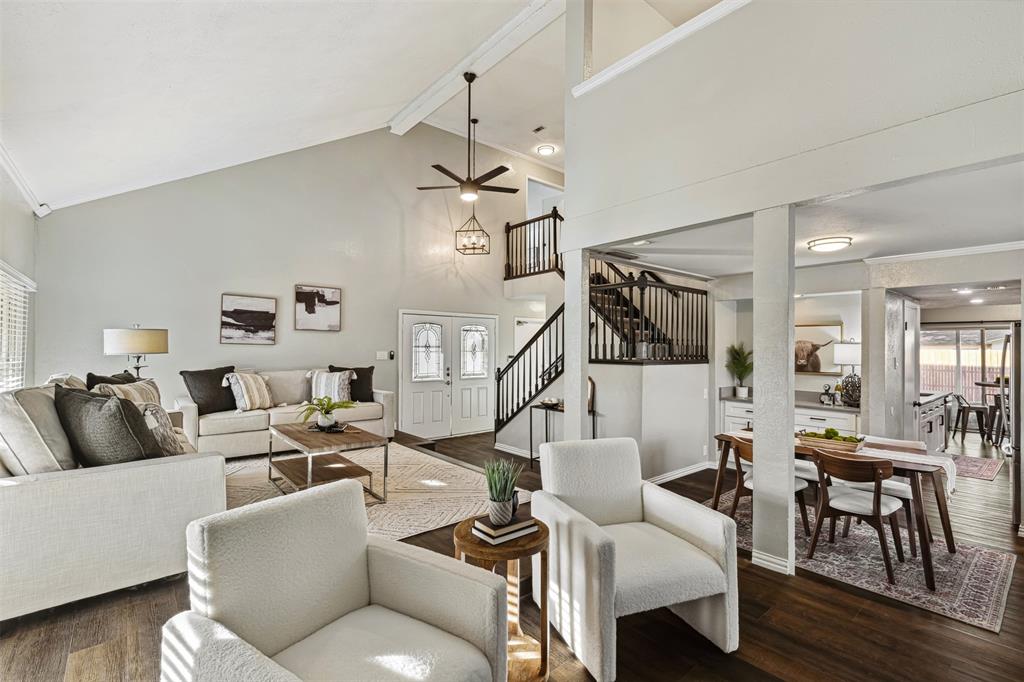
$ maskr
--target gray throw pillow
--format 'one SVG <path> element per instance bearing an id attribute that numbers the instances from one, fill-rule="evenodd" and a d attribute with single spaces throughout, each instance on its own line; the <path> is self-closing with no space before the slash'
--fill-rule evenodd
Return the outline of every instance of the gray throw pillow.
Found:
<path id="1" fill-rule="evenodd" d="M 164 456 L 159 445 L 150 430 L 142 413 L 136 405 L 130 401 L 114 396 L 107 397 L 85 391 L 55 386 L 54 400 L 57 412 L 76 459 L 84 467 L 107 465 Z"/>

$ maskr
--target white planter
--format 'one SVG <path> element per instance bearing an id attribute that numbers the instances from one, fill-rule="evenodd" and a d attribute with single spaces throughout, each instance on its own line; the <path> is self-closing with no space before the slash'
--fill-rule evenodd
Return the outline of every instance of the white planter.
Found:
<path id="1" fill-rule="evenodd" d="M 332 426 L 336 423 L 336 418 L 334 414 L 326 415 L 322 413 L 318 413 L 317 423 L 320 428 L 328 428 Z"/>
<path id="2" fill-rule="evenodd" d="M 735 389 L 735 396 L 738 398 L 749 398 L 749 387 L 743 386 L 736 386 Z"/>

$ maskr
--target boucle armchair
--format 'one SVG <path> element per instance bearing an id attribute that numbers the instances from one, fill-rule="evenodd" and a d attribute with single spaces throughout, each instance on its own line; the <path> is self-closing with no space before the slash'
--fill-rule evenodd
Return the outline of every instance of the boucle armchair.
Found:
<path id="1" fill-rule="evenodd" d="M 189 524 L 187 532 L 191 610 L 176 615 L 163 627 L 161 677 L 165 682 L 206 681 L 391 680 L 504 681 L 507 673 L 506 585 L 500 577 L 427 550 L 367 535 L 363 490 L 357 481 L 342 481 L 207 517 Z"/>
<path id="2" fill-rule="evenodd" d="M 666 606 L 725 652 L 735 651 L 739 641 L 735 522 L 721 513 L 642 480 L 637 443 L 629 437 L 544 444 L 540 447 L 543 490 L 532 494 L 532 514 L 546 523 L 550 531 L 549 584 L 549 621 L 598 682 L 616 679 L 616 618 Z M 540 594 L 539 567 L 533 566 L 533 595 Z"/>

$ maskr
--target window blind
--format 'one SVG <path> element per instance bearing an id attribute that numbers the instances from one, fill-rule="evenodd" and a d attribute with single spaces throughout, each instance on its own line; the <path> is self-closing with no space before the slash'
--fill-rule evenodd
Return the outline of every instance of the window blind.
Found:
<path id="1" fill-rule="evenodd" d="M 31 293 L 35 291 L 35 283 L 10 266 L 0 260 L 0 392 L 20 388 L 25 386 L 31 298 Z"/>

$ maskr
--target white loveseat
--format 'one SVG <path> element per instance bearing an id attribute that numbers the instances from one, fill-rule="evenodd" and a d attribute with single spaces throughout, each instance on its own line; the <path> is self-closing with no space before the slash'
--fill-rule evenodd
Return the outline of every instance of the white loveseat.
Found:
<path id="1" fill-rule="evenodd" d="M 175 398 L 175 406 L 182 414 L 183 428 L 190 442 L 199 452 L 216 451 L 227 457 L 236 457 L 267 453 L 269 448 L 269 426 L 299 421 L 302 404 L 311 400 L 310 368 L 297 370 L 263 371 L 256 372 L 266 378 L 275 404 L 274 408 L 245 411 L 231 410 L 200 415 L 196 404 L 188 394 Z M 376 434 L 391 438 L 395 429 L 395 397 L 392 391 L 373 390 L 374 402 L 358 402 L 356 407 L 337 412 L 339 419 Z M 292 448 L 281 440 L 274 440 L 274 452 Z"/>
<path id="2" fill-rule="evenodd" d="M 548 524 L 550 532 L 549 587 L 549 621 L 598 682 L 616 679 L 616 618 L 665 606 L 727 653 L 737 649 L 739 640 L 735 521 L 725 515 L 642 479 L 638 447 L 632 438 L 615 438 L 542 444 L 540 448 L 543 490 L 532 493 L 532 515 Z M 535 601 L 541 590 L 539 559 L 534 557 L 533 592 Z"/>
<path id="3" fill-rule="evenodd" d="M 55 410 L 52 385 L 0 393 L 0 460 L 10 463 L 14 471 L 0 463 L 0 621 L 95 595 L 184 572 L 187 565 L 184 531 L 190 521 L 225 510 L 224 458 L 215 453 L 182 455 L 88 468 L 75 468 L 70 446 Z"/>
<path id="4" fill-rule="evenodd" d="M 162 630 L 161 682 L 213 682 L 382 681 L 505 682 L 507 669 L 506 582 L 497 575 L 419 547 L 368 535 L 363 490 L 356 481 L 341 481 L 215 515 L 188 525 L 190 609 L 171 618 Z"/>

